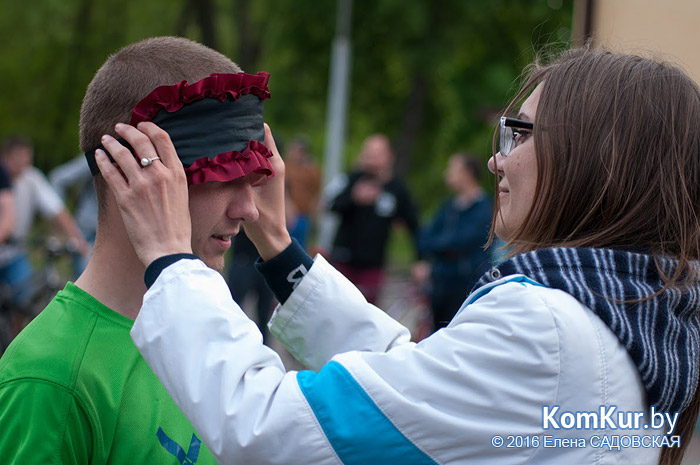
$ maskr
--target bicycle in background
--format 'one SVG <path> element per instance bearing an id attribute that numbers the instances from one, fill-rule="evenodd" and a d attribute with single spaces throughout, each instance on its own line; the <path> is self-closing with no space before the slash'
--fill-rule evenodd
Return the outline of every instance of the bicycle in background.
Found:
<path id="1" fill-rule="evenodd" d="M 70 259 L 76 252 L 76 248 L 72 240 L 64 240 L 54 236 L 48 236 L 45 240 L 33 242 L 29 245 L 30 249 L 38 251 L 41 258 L 41 262 L 31 279 L 29 295 L 21 304 L 16 302 L 16 291 L 6 283 L 0 284 L 0 355 L 4 352 L 16 335 L 39 314 L 65 285 L 68 279 L 64 278 L 59 269 L 60 261 L 64 258 Z"/>

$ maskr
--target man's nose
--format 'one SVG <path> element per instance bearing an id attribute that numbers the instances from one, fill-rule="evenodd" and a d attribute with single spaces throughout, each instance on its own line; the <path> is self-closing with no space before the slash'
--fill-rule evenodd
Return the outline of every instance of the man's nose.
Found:
<path id="1" fill-rule="evenodd" d="M 236 186 L 234 185 L 230 193 L 230 199 L 227 214 L 232 219 L 239 219 L 248 222 L 253 222 L 257 220 L 259 216 L 259 212 L 255 203 L 254 191 L 252 187 L 249 183 L 244 183 L 246 184 Z"/>

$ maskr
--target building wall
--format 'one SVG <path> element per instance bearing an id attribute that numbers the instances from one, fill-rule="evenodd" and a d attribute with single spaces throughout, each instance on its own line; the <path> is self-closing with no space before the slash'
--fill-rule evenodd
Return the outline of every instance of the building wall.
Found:
<path id="1" fill-rule="evenodd" d="M 684 67 L 696 81 L 700 82 L 700 55 L 698 51 L 700 43 L 700 1 L 696 0 L 576 0 L 574 24 L 574 37 L 580 41 L 586 33 L 590 34 L 595 42 L 609 47 L 616 51 L 637 53 L 666 58 Z M 583 30 L 588 27 L 588 31 Z"/>

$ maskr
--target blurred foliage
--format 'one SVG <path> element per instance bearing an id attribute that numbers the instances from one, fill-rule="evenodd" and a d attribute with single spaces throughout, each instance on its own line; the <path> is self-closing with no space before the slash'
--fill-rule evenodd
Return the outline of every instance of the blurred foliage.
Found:
<path id="1" fill-rule="evenodd" d="M 29 3 L 1 0 L 0 33 L 4 46 L 0 51 L 0 137 L 21 132 L 36 141 L 36 164 L 45 171 L 77 154 L 79 108 L 85 88 L 107 56 L 128 43 L 156 35 L 183 35 L 211 45 L 241 64 L 248 72 L 270 71 L 272 99 L 266 103 L 266 119 L 283 141 L 306 133 L 319 160 L 323 151 L 327 90 L 331 47 L 335 30 L 336 3 L 332 1 L 292 0 L 34 0 Z M 515 91 L 519 73 L 543 45 L 554 42 L 568 44 L 574 0 L 431 0 L 354 0 L 352 23 L 352 61 L 346 164 L 349 168 L 365 137 L 374 132 L 386 132 L 399 148 L 399 168 L 406 176 L 423 211 L 431 210 L 445 193 L 442 176 L 447 157 L 458 150 L 471 150 L 486 161 L 490 155 L 493 131 L 497 117 Z"/>

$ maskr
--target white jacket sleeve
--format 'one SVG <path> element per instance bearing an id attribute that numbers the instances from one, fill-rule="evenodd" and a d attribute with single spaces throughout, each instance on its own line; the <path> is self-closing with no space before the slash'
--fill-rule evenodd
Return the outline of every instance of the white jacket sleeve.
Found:
<path id="1" fill-rule="evenodd" d="M 262 345 L 258 330 L 233 301 L 221 276 L 197 260 L 182 260 L 165 269 L 146 294 L 131 334 L 143 356 L 220 463 L 365 465 L 370 464 L 432 465 L 439 464 L 604 463 L 601 448 L 500 447 L 492 442 L 494 437 L 505 439 L 510 435 L 542 438 L 544 434 L 586 442 L 595 431 L 543 429 L 543 407 L 558 405 L 562 411 L 595 411 L 602 404 L 628 405 L 626 410 L 643 408 L 643 395 L 630 396 L 630 392 L 642 392 L 632 364 L 613 335 L 593 323 L 592 314 L 570 295 L 514 278 L 500 280 L 477 291 L 448 327 L 415 345 L 409 343 L 404 329 L 367 304 L 347 282 L 318 260 L 278 313 L 281 336 L 316 366 L 333 354 L 353 345 L 356 350 L 336 355 L 317 372 L 285 373 L 277 355 Z M 623 390 L 612 392 L 607 364 L 612 355 L 623 361 L 610 367 Z M 619 463 L 635 463 L 621 455 Z M 313 350 L 326 351 L 315 357 Z"/>
<path id="2" fill-rule="evenodd" d="M 384 312 L 368 302 L 356 287 L 321 256 L 317 255 L 311 268 L 285 303 L 276 309 L 269 323 L 271 332 L 290 352 L 299 361 L 312 370 L 318 370 L 330 360 L 334 355 L 349 351 L 384 352 L 403 344 L 414 345 L 410 340 L 410 331 Z"/>
<path id="3" fill-rule="evenodd" d="M 232 300 L 228 287 L 219 273 L 208 268 L 199 260 L 181 260 L 165 269 L 145 295 L 142 308 L 131 331 L 132 338 L 149 365 L 162 382 L 176 403 L 191 422 L 219 463 L 294 464 L 335 464 L 339 462 L 300 390 L 294 372 L 286 373 L 277 353 L 262 344 L 262 337 L 257 327 Z"/>

